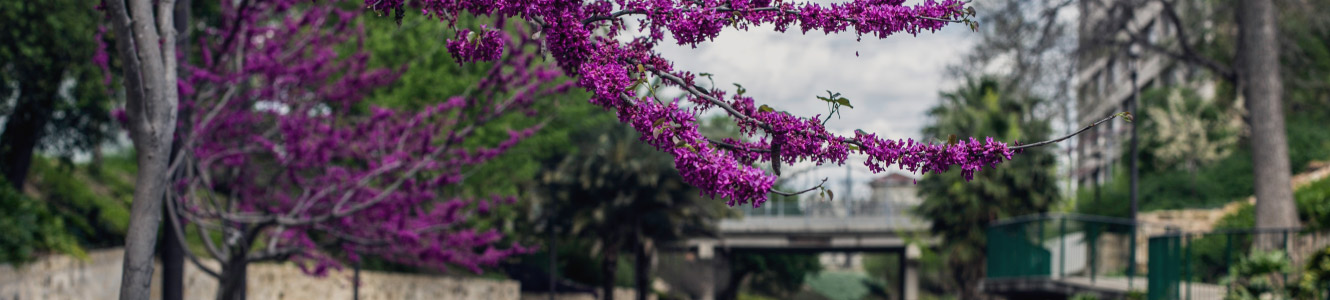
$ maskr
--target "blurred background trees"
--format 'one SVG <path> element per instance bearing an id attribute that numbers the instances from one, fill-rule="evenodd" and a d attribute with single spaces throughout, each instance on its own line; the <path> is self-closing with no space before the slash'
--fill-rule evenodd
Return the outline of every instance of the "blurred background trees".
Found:
<path id="1" fill-rule="evenodd" d="M 98 47 L 100 14 L 86 1 L 57 0 L 53 1 L 3 1 L 0 8 L 0 41 L 5 41 L 0 47 L 0 114 L 5 115 L 0 135 L 0 170 L 11 187 L 21 190 L 26 181 L 35 153 L 61 157 L 68 162 L 76 152 L 96 152 L 98 146 L 112 137 L 109 113 L 112 103 L 100 73 L 92 62 Z"/>
<path id="2" fill-rule="evenodd" d="M 945 262 L 951 288 L 962 299 L 979 299 L 984 296 L 978 291 L 979 280 L 984 277 L 985 229 L 988 224 L 1002 218 L 1047 212 L 1060 200 L 1054 169 L 1057 164 L 1049 148 L 1034 148 L 1025 150 L 1018 159 L 1004 163 L 1003 167 L 976 172 L 974 180 L 966 182 L 958 172 L 925 175 L 918 183 L 923 202 L 914 212 L 932 223 L 933 231 L 942 239 L 937 252 Z M 1042 102 L 1038 99 L 1002 93 L 1002 88 L 994 78 L 983 77 L 968 80 L 966 84 L 954 91 L 941 93 L 942 102 L 928 112 L 932 122 L 924 128 L 925 136 L 945 141 L 948 137 L 989 136 L 1008 141 L 1039 141 L 1049 137 L 1050 127 L 1047 120 L 1036 116 L 1035 111 Z"/>

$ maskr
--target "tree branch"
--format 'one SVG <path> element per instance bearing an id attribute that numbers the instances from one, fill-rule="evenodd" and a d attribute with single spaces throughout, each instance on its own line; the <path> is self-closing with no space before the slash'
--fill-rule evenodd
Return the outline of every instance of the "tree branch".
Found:
<path id="1" fill-rule="evenodd" d="M 1026 144 L 1009 147 L 1012 150 L 1021 150 L 1021 149 L 1037 147 L 1055 143 L 1063 141 L 1077 135 L 1103 123 L 1113 119 L 1122 114 L 1114 114 L 1093 123 L 1072 133 L 1055 139 L 1049 140 L 1028 144 Z"/>
<path id="2" fill-rule="evenodd" d="M 775 11 L 790 15 L 799 15 L 801 11 L 794 9 L 783 9 L 779 7 L 770 6 L 750 9 L 734 9 L 726 5 L 710 8 L 702 8 L 698 10 L 711 10 L 717 12 L 737 12 L 739 13 Z M 608 15 L 599 15 L 586 18 L 581 21 L 584 25 L 600 21 L 617 19 L 625 15 L 645 15 L 649 13 L 645 10 L 641 9 L 626 9 L 624 10 L 616 11 Z M 914 16 L 919 19 L 946 22 L 955 23 L 964 22 L 961 20 L 954 20 L 937 18 L 925 16 Z M 841 21 L 854 22 L 860 22 L 856 19 L 842 18 Z"/>
<path id="3" fill-rule="evenodd" d="M 795 192 L 784 192 L 773 189 L 769 189 L 769 192 L 780 195 L 789 196 L 794 196 L 806 193 L 815 190 L 824 186 L 828 178 L 824 178 L 818 185 L 811 187 L 807 189 Z"/>
<path id="4" fill-rule="evenodd" d="M 220 279 L 221 277 L 219 272 L 213 270 L 202 264 L 200 260 L 194 252 L 188 247 L 182 225 L 179 219 L 176 202 L 178 198 L 173 196 L 166 200 L 168 207 L 167 209 L 168 219 L 165 221 L 172 222 L 172 232 L 167 234 L 174 234 L 179 242 L 183 252 L 187 255 L 188 259 L 202 271 L 216 279 Z M 214 257 L 224 265 L 227 259 L 219 256 Z M 173 193 L 167 193 L 169 196 Z M 209 237 L 201 237 L 206 239 Z"/>

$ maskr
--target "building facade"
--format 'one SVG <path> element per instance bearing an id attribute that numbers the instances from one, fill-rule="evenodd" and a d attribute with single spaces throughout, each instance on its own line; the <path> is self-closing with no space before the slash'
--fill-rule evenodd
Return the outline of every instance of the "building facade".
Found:
<path id="1" fill-rule="evenodd" d="M 1077 54 L 1078 73 L 1076 79 L 1076 118 L 1084 125 L 1119 112 L 1133 111 L 1133 86 L 1142 91 L 1157 87 L 1187 86 L 1194 88 L 1205 98 L 1213 98 L 1213 84 L 1199 67 L 1176 61 L 1173 57 L 1159 51 L 1147 50 L 1138 45 L 1130 45 L 1129 41 L 1144 42 L 1171 51 L 1178 49 L 1177 31 L 1165 14 L 1164 5 L 1157 1 L 1121 0 L 1080 1 L 1079 44 Z M 1119 118 L 1090 129 L 1076 138 L 1074 166 L 1071 175 L 1076 187 L 1082 187 L 1103 184 L 1111 178 L 1117 166 L 1125 166 L 1128 158 L 1131 124 Z M 1176 1 L 1178 13 L 1197 12 L 1203 1 Z M 1194 41 L 1207 36 L 1188 36 Z"/>

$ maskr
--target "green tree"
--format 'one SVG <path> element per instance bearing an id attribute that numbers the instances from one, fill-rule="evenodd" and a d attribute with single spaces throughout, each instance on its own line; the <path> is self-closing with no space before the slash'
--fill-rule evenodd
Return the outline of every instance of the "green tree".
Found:
<path id="1" fill-rule="evenodd" d="M 21 190 L 26 180 L 34 153 L 40 149 L 54 150 L 68 156 L 75 151 L 92 149 L 108 138 L 110 101 L 92 59 L 98 46 L 97 22 L 102 19 L 89 1 L 54 0 L 50 1 L 0 1 L 0 41 L 5 41 L 0 46 L 0 114 L 4 115 L 3 131 L 0 135 L 0 170 L 11 185 Z"/>
<path id="2" fill-rule="evenodd" d="M 822 271 L 822 266 L 815 254 L 783 253 L 739 253 L 731 257 L 730 287 L 721 293 L 720 299 L 735 299 L 741 286 L 746 285 L 754 292 L 780 299 L 787 299 L 801 290 L 806 279 Z"/>
<path id="3" fill-rule="evenodd" d="M 596 128 L 574 134 L 575 140 L 581 141 L 580 151 L 566 157 L 548 160 L 537 191 L 547 196 L 541 204 L 541 219 L 553 220 L 555 232 L 566 237 L 593 240 L 592 255 L 600 258 L 602 294 L 611 299 L 621 251 L 630 251 L 635 254 L 635 281 L 640 297 L 647 295 L 650 254 L 649 245 L 657 245 L 690 236 L 714 234 L 716 221 L 723 210 L 723 202 L 702 198 L 696 189 L 684 183 L 674 168 L 671 158 L 638 141 L 638 134 L 630 128 L 621 125 Z"/>
<path id="4" fill-rule="evenodd" d="M 1020 157 L 1006 163 L 1003 167 L 976 172 L 974 180 L 967 182 L 958 171 L 926 175 L 918 184 L 923 201 L 915 213 L 931 221 L 933 231 L 940 235 L 943 244 L 939 253 L 946 264 L 953 290 L 958 291 L 961 299 L 979 299 L 983 297 L 978 290 L 978 282 L 984 275 L 985 228 L 990 222 L 1007 217 L 1047 212 L 1059 198 L 1054 172 L 1055 159 L 1045 148 L 1026 149 Z M 945 139 L 949 136 L 989 136 L 1009 141 L 1042 141 L 1050 132 L 1048 121 L 1035 118 L 1033 112 L 1041 103 L 1039 99 L 1013 97 L 1001 92 L 996 80 L 985 77 L 971 80 L 957 90 L 941 94 L 942 102 L 927 113 L 933 121 L 922 132 L 927 136 Z"/>

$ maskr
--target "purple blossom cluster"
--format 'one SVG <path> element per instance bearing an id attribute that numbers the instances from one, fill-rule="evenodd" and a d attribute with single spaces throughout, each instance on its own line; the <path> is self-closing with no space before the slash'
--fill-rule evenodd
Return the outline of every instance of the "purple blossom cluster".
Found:
<path id="1" fill-rule="evenodd" d="M 500 30 L 488 30 L 482 29 L 479 34 L 468 29 L 459 30 L 456 37 L 447 41 L 447 49 L 453 56 L 458 63 L 465 63 L 479 61 L 493 61 L 499 59 L 503 53 L 504 41 L 509 39 L 507 34 Z"/>
<path id="2" fill-rule="evenodd" d="M 819 120 L 821 116 L 803 117 L 761 108 L 749 97 L 737 94 L 728 97 L 726 91 L 696 84 L 697 74 L 673 70 L 673 64 L 654 50 L 669 35 L 680 45 L 694 46 L 717 38 L 727 26 L 743 30 L 768 23 L 781 32 L 796 26 L 804 33 L 817 30 L 827 34 L 847 32 L 881 38 L 898 33 L 914 34 L 935 30 L 973 15 L 960 0 L 927 1 L 909 7 L 900 0 L 855 0 L 827 5 L 766 0 L 421 0 L 412 3 L 425 16 L 455 24 L 459 17 L 467 14 L 504 20 L 516 18 L 537 25 L 540 42 L 564 72 L 577 77 L 577 85 L 593 93 L 591 102 L 618 113 L 619 119 L 640 131 L 644 141 L 673 156 L 685 181 L 700 188 L 705 195 L 729 199 L 729 205 L 750 203 L 756 207 L 765 201 L 781 165 L 804 161 L 843 164 L 851 152 L 871 157 L 865 164 L 876 173 L 893 164 L 914 172 L 941 172 L 958 165 L 968 177 L 984 165 L 993 166 L 1013 154 L 1003 143 L 989 139 L 984 144 L 974 139 L 954 146 L 884 140 L 871 135 L 842 136 L 830 133 Z M 748 140 L 713 141 L 699 134 L 694 115 L 720 109 L 733 118 Z M 641 96 L 634 88 L 649 77 L 660 78 L 665 85 L 683 89 L 686 95 L 670 103 L 658 103 L 650 96 Z M 367 8 L 382 12 L 404 9 L 404 1 L 366 0 Z M 756 166 L 778 160 L 769 173 Z M 638 26 L 627 26 L 634 16 Z"/>
<path id="3" fill-rule="evenodd" d="M 307 3 L 297 0 L 253 0 L 237 6 L 231 1 L 222 1 L 219 26 L 207 28 L 194 46 L 200 58 L 182 66 L 180 125 L 177 138 L 184 150 L 172 162 L 177 178 L 170 208 L 185 223 L 204 231 L 239 235 L 216 246 L 211 239 L 206 245 L 210 255 L 224 262 L 292 259 L 310 274 L 321 275 L 341 265 L 327 250 L 337 248 L 355 262 L 364 254 L 374 254 L 391 261 L 441 269 L 457 266 L 476 272 L 507 257 L 532 251 L 532 247 L 504 243 L 502 234 L 466 225 L 467 219 L 517 201 L 511 197 L 453 198 L 440 192 L 460 182 L 464 171 L 489 161 L 533 134 L 538 127 L 509 130 L 507 140 L 479 147 L 467 142 L 485 122 L 509 113 L 535 114 L 529 105 L 544 96 L 565 91 L 574 83 L 560 81 L 561 71 L 537 64 L 536 54 L 503 49 L 538 48 L 535 41 L 523 35 L 510 36 L 500 30 L 486 30 L 460 45 L 448 44 L 459 61 L 496 60 L 488 76 L 473 89 L 472 97 L 453 97 L 413 112 L 369 105 L 362 100 L 371 91 L 395 81 L 399 70 L 370 68 L 368 54 L 361 48 L 345 51 L 346 46 L 362 45 L 363 29 L 354 21 L 358 14 L 329 3 Z M 263 240 L 266 249 L 254 249 L 255 241 Z"/>

